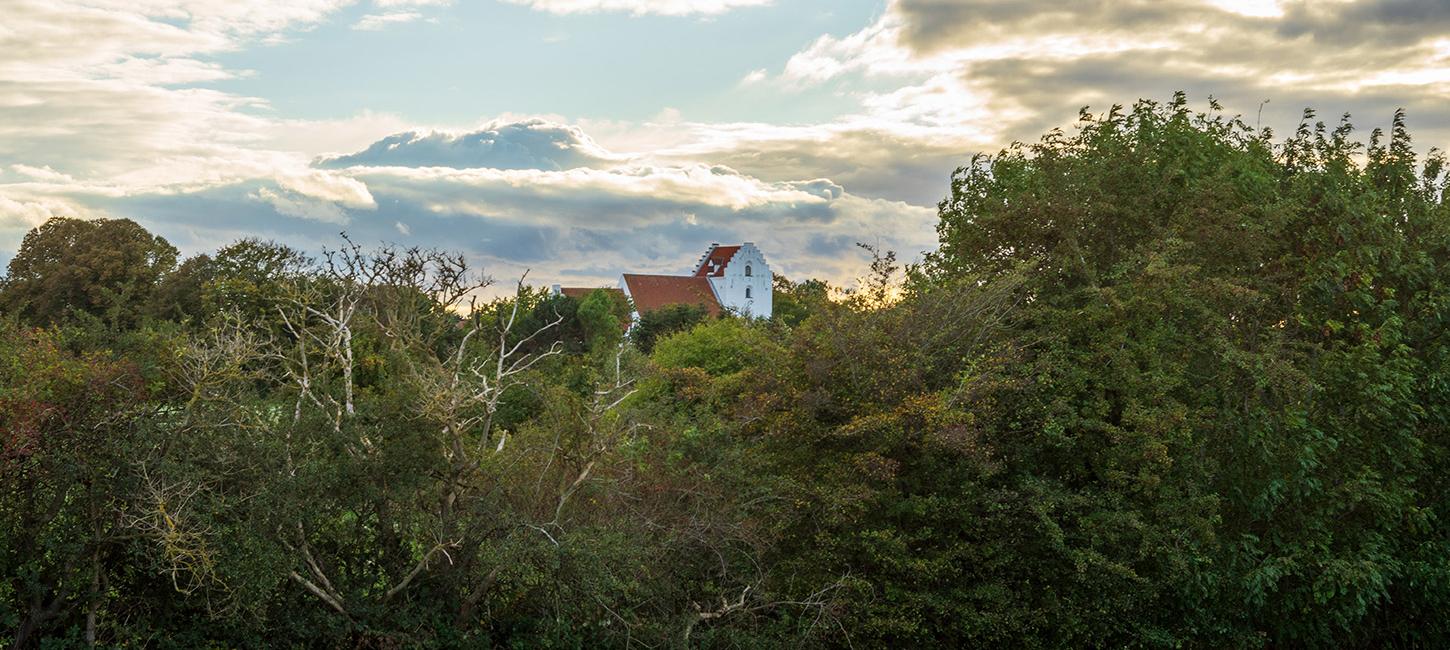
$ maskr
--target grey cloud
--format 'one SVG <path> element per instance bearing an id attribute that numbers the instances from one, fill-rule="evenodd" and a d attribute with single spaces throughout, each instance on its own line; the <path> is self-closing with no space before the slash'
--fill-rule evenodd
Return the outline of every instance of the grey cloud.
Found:
<path id="1" fill-rule="evenodd" d="M 650 227 L 673 221 L 701 222 L 720 217 L 741 221 L 767 221 L 778 217 L 821 225 L 832 223 L 837 215 L 831 206 L 845 195 L 844 189 L 829 181 L 765 182 L 721 166 L 686 165 L 682 166 L 643 166 L 604 171 L 579 169 L 559 172 L 484 169 L 458 170 L 391 168 L 353 168 L 349 171 L 381 199 L 390 197 L 432 207 L 434 211 L 473 214 L 487 218 L 569 226 L 586 224 L 601 229 Z"/>
<path id="2" fill-rule="evenodd" d="M 1107 28 L 1116 31 L 1140 30 L 1148 26 L 1195 19 L 1210 13 L 1201 6 L 1184 0 L 1082 0 L 1075 2 L 1061 2 L 1054 0 L 900 0 L 896 9 L 904 19 L 903 44 L 922 52 L 965 46 L 1005 34 L 1065 30 L 1077 31 Z"/>
<path id="3" fill-rule="evenodd" d="M 901 45 L 919 57 L 949 53 L 985 43 L 1045 43 L 1040 52 L 994 57 L 981 50 L 960 59 L 962 83 L 991 107 L 1001 141 L 982 147 L 990 151 L 1013 139 L 1032 141 L 1051 128 L 1070 125 L 1082 105 L 1099 112 L 1116 103 L 1128 104 L 1139 98 L 1167 100 L 1176 89 L 1203 103 L 1210 95 L 1252 124 L 1260 120 L 1280 133 L 1297 125 L 1303 109 L 1309 106 L 1331 122 L 1347 111 L 1363 131 L 1386 124 L 1396 107 L 1408 109 L 1411 126 L 1422 149 L 1450 144 L 1450 88 L 1433 83 L 1444 71 L 1444 53 L 1436 50 L 1435 40 L 1450 32 L 1450 3 L 1445 0 L 1362 0 L 1358 2 L 1286 1 L 1281 16 L 1246 16 L 1196 1 L 1114 2 L 1103 0 L 1065 3 L 1036 0 L 901 0 L 892 5 Z M 1079 38 L 1098 41 L 1110 34 L 1115 52 L 1086 54 L 1050 44 Z M 831 177 L 856 190 L 852 177 L 835 172 Z"/>
<path id="4" fill-rule="evenodd" d="M 1399 47 L 1433 37 L 1443 36 L 1450 23 L 1450 3 L 1443 0 L 1362 0 L 1352 3 L 1298 2 L 1287 7 L 1283 18 L 1278 25 L 1279 34 L 1292 38 L 1306 35 L 1325 44 L 1343 47 L 1372 43 Z"/>
<path id="5" fill-rule="evenodd" d="M 766 181 L 787 182 L 806 174 L 819 175 L 859 196 L 926 205 L 935 205 L 947 193 L 951 171 L 968 160 L 974 151 L 991 144 L 983 142 L 975 149 L 957 141 L 906 136 L 881 129 L 853 128 L 833 131 L 826 146 L 819 139 L 807 136 L 779 139 L 748 139 L 699 154 Z"/>
<path id="6" fill-rule="evenodd" d="M 419 132 L 413 131 L 395 134 L 374 143 L 363 151 L 319 160 L 317 166 L 333 168 L 360 166 L 432 167 L 559 170 L 606 165 L 620 160 L 598 145 L 577 127 L 551 123 L 540 119 L 521 122 L 495 124 L 467 133 Z"/>
<path id="7" fill-rule="evenodd" d="M 1182 49 L 1233 57 L 1248 52 L 1259 63 L 1290 67 L 1310 67 L 1327 59 L 1359 68 L 1370 65 L 1363 56 L 1382 62 L 1386 56 L 1400 56 L 1431 39 L 1442 37 L 1450 26 L 1450 3 L 1445 0 L 1363 0 L 1347 2 L 1304 0 L 1285 2 L 1282 17 L 1245 16 L 1190 0 L 1084 0 L 1067 4 L 1053 0 L 901 0 L 894 8 L 902 20 L 901 44 L 921 53 L 937 52 L 1014 36 L 1054 34 L 1122 34 L 1129 39 L 1173 35 L 1183 38 Z"/>
<path id="8" fill-rule="evenodd" d="M 1388 86 L 1359 91 L 1324 89 L 1286 89 L 1265 80 L 1218 74 L 1135 52 L 1058 61 L 1005 59 L 975 64 L 967 75 L 975 82 L 1025 108 L 1008 134 L 1021 141 L 1032 141 L 1051 128 L 1067 124 L 1085 103 L 1095 112 L 1105 111 L 1114 103 L 1126 104 L 1138 99 L 1166 101 L 1174 90 L 1184 90 L 1201 105 L 1211 96 L 1219 100 L 1230 114 L 1239 113 L 1250 126 L 1257 123 L 1283 134 L 1297 125 L 1305 108 L 1314 108 L 1321 119 L 1332 122 L 1348 112 L 1362 132 L 1387 125 L 1396 108 L 1407 109 L 1411 130 L 1423 148 L 1450 145 L 1450 104 L 1445 96 L 1426 93 L 1424 89 Z"/>
<path id="9" fill-rule="evenodd" d="M 87 199 L 89 206 L 113 215 L 134 218 L 190 254 L 213 250 L 245 235 L 270 238 L 313 252 L 326 245 L 337 245 L 341 230 L 362 243 L 386 241 L 459 251 L 505 282 L 529 268 L 532 283 L 612 283 L 620 271 L 683 272 L 709 242 L 752 240 L 763 246 L 778 271 L 846 281 L 861 274 L 862 262 L 839 246 L 823 246 L 819 239 L 827 231 L 840 242 L 875 241 L 912 254 L 930 245 L 933 216 L 929 210 L 900 203 L 860 198 L 828 180 L 767 183 L 718 166 L 685 173 L 673 168 L 648 168 L 624 174 L 601 172 L 523 172 L 550 176 L 550 180 L 516 185 L 465 172 L 457 177 L 427 173 L 397 175 L 398 168 L 379 168 L 362 175 L 376 200 L 375 209 L 336 208 L 346 223 L 332 223 L 297 217 L 255 197 L 263 190 L 281 191 L 273 181 L 246 182 L 192 193 Z M 663 191 L 635 191 L 629 186 L 592 182 L 600 174 L 652 182 L 651 175 L 667 175 Z M 712 189 L 727 194 L 757 193 L 734 203 L 713 198 Z M 582 177 L 578 185 L 558 185 L 574 176 Z M 702 184 L 700 188 L 677 187 L 690 181 Z M 408 235 L 400 234 L 397 223 L 408 225 Z"/>
<path id="10" fill-rule="evenodd" d="M 808 241 L 807 250 L 815 255 L 826 256 L 837 256 L 842 255 L 850 251 L 857 241 L 851 237 L 835 235 L 814 235 Z"/>

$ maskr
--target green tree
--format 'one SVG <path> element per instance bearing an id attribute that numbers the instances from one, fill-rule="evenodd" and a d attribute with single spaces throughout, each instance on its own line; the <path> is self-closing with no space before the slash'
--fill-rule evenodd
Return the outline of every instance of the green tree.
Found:
<path id="1" fill-rule="evenodd" d="M 61 334 L 48 330 L 8 328 L 0 332 L 0 544 L 9 550 L 0 556 L 0 573 L 6 577 L 0 593 L 0 623 L 12 633 L 15 647 L 28 648 L 41 635 L 67 629 L 83 629 L 86 639 L 94 641 L 100 615 L 107 610 L 110 583 L 120 575 L 128 531 L 123 523 L 124 501 L 133 490 L 131 467 L 141 454 L 140 429 L 148 393 L 147 382 L 133 363 L 102 351 L 72 352 Z"/>
<path id="2" fill-rule="evenodd" d="M 708 317 L 708 312 L 703 306 L 688 304 L 676 304 L 662 307 L 643 313 L 630 331 L 631 339 L 640 350 L 647 354 L 653 350 L 657 341 L 673 333 L 689 329 L 697 324 L 705 321 Z"/>
<path id="3" fill-rule="evenodd" d="M 1302 126 L 1281 145 L 1217 110 L 1193 115 L 1181 95 L 1165 106 L 1149 102 L 1084 118 L 1075 136 L 1052 132 L 1039 143 L 976 159 L 954 175 L 951 195 L 941 203 L 941 250 L 928 261 L 937 278 L 970 273 L 990 278 L 1028 264 L 1031 298 L 1020 334 L 1029 356 L 981 409 L 990 443 L 1020 476 L 1061 499 L 1090 499 L 1091 507 L 1072 519 L 1055 521 L 1068 547 L 1137 585 L 1103 617 L 1081 610 L 1073 643 L 1201 643 L 1213 645 L 1434 645 L 1446 632 L 1429 612 L 1446 598 L 1446 563 L 1425 556 L 1448 540 L 1440 515 L 1445 436 L 1436 416 L 1445 406 L 1439 392 L 1441 343 L 1421 334 L 1441 321 L 1447 222 L 1442 166 L 1434 156 L 1419 172 L 1399 114 L 1387 144 L 1375 133 L 1362 166 L 1349 121 L 1330 129 L 1307 112 Z"/>
<path id="4" fill-rule="evenodd" d="M 206 290 L 214 279 L 215 270 L 212 258 L 204 253 L 187 259 L 163 277 L 154 289 L 147 307 L 148 315 L 154 318 L 201 323 L 210 315 L 206 301 Z"/>
<path id="5" fill-rule="evenodd" d="M 628 305 L 621 305 L 622 301 L 615 296 L 619 293 L 597 288 L 579 301 L 576 314 L 582 328 L 585 339 L 593 348 L 606 348 L 614 346 L 621 340 L 623 333 L 623 325 L 628 319 Z"/>
<path id="6" fill-rule="evenodd" d="M 115 326 L 133 325 L 154 288 L 176 263 L 177 251 L 165 239 L 153 235 L 130 219 L 109 219 L 87 220 L 68 218 L 52 218 L 26 235 L 18 252 L 9 264 L 7 277 L 0 291 L 0 307 L 32 323 L 42 324 L 66 321 L 80 315 L 93 316 Z"/>
<path id="7" fill-rule="evenodd" d="M 825 281 L 816 279 L 794 282 L 782 275 L 776 275 L 773 282 L 773 319 L 792 327 L 798 325 L 829 300 L 830 288 Z"/>
<path id="8" fill-rule="evenodd" d="M 240 240 L 219 250 L 207 267 L 208 278 L 204 285 L 203 298 L 206 312 L 238 310 L 250 318 L 267 320 L 275 317 L 278 304 L 283 300 L 286 287 L 304 275 L 313 261 L 301 252 L 279 243 L 250 238 Z"/>
<path id="9" fill-rule="evenodd" d="M 779 352 L 777 345 L 766 336 L 764 332 L 741 319 L 725 318 L 699 324 L 691 329 L 667 337 L 656 344 L 653 354 L 655 362 L 666 368 L 696 368 L 716 376 L 729 375 L 767 364 L 772 357 Z"/>

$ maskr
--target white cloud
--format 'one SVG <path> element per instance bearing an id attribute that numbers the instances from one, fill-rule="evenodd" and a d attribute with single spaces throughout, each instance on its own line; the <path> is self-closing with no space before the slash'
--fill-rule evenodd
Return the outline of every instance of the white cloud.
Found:
<path id="1" fill-rule="evenodd" d="M 363 31 L 378 31 L 392 25 L 414 22 L 423 18 L 423 14 L 415 11 L 400 11 L 380 14 L 371 14 L 365 15 L 352 25 L 352 29 Z"/>
<path id="2" fill-rule="evenodd" d="M 34 180 L 39 181 L 53 183 L 74 183 L 75 179 L 69 175 L 57 172 L 49 167 L 34 167 L 22 164 L 13 164 L 9 168 L 16 173 Z"/>
<path id="3" fill-rule="evenodd" d="M 36 215 L 41 208 L 77 207 L 65 197 L 185 193 L 251 179 L 295 178 L 305 197 L 336 193 L 347 207 L 363 205 L 356 188 L 319 186 L 308 165 L 310 155 L 288 150 L 283 143 L 268 149 L 268 135 L 280 122 L 266 115 L 267 102 L 193 84 L 246 76 L 249 72 L 229 69 L 209 59 L 216 54 L 289 37 L 319 24 L 351 0 L 9 0 L 0 23 L 0 159 L 22 161 L 26 184 L 0 184 L 0 192 L 10 196 L 9 213 L 16 214 L 17 194 L 27 195 L 25 214 Z"/>
<path id="4" fill-rule="evenodd" d="M 739 8 L 766 6 L 772 4 L 774 0 L 503 0 L 509 3 L 528 6 L 534 9 L 556 14 L 568 14 L 618 12 L 636 15 L 662 15 L 666 16 L 717 15 Z"/>
<path id="5" fill-rule="evenodd" d="M 291 192 L 280 192 L 265 188 L 259 188 L 253 196 L 257 200 L 272 206 L 278 213 L 298 218 L 337 224 L 346 224 L 349 220 L 346 213 L 336 204 Z"/>
<path id="6" fill-rule="evenodd" d="M 272 120 L 263 126 L 256 145 L 265 148 L 298 152 L 310 159 L 320 157 L 340 155 L 362 149 L 388 135 L 419 128 L 417 124 L 393 113 L 382 113 L 365 110 L 348 118 L 321 120 L 293 119 Z"/>
<path id="7" fill-rule="evenodd" d="M 378 206 L 366 185 L 355 179 L 324 170 L 308 170 L 304 172 L 278 176 L 276 182 L 282 188 L 302 196 L 355 209 L 374 209 Z"/>
<path id="8" fill-rule="evenodd" d="M 51 198 L 31 199 L 16 199 L 0 194 L 0 231 L 16 229 L 29 229 L 39 225 L 53 217 L 91 217 L 96 216 L 92 211 L 63 200 Z"/>
<path id="9" fill-rule="evenodd" d="M 523 169 L 460 169 L 437 167 L 357 167 L 343 170 L 365 180 L 381 192 L 409 199 L 435 212 L 469 214 L 535 223 L 549 219 L 605 226 L 625 219 L 631 227 L 653 218 L 669 218 L 676 206 L 700 206 L 735 212 L 780 205 L 803 209 L 827 204 L 842 193 L 841 188 L 825 180 L 770 183 L 739 174 L 730 168 L 697 164 L 668 167 L 641 166 L 607 170 L 581 168 L 563 171 Z"/>
<path id="10" fill-rule="evenodd" d="M 898 44 L 902 19 L 894 12 L 888 11 L 866 28 L 845 37 L 822 35 L 787 61 L 782 76 L 785 80 L 798 83 L 818 83 L 830 80 L 850 72 L 864 71 L 872 74 L 897 73 L 921 73 L 920 62 Z"/>
<path id="11" fill-rule="evenodd" d="M 538 118 L 519 120 L 493 120 L 472 131 L 414 130 L 389 135 L 354 153 L 328 157 L 320 162 L 326 167 L 344 167 L 358 165 L 383 166 L 446 166 L 460 168 L 535 169 L 567 169 L 577 167 L 611 165 L 626 160 L 603 148 L 578 127 Z"/>
<path id="12" fill-rule="evenodd" d="M 391 26 L 424 20 L 425 14 L 416 10 L 422 8 L 451 6 L 454 0 L 372 0 L 372 6 L 382 11 L 364 15 L 351 26 L 352 29 L 362 31 L 379 31 Z M 428 18 L 428 22 L 436 22 L 436 18 Z"/>

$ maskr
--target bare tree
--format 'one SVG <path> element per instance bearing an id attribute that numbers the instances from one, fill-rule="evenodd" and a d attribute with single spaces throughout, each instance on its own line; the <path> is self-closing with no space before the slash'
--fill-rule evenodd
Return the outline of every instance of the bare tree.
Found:
<path id="1" fill-rule="evenodd" d="M 511 299 L 481 302 L 478 294 L 493 284 L 488 277 L 471 272 L 462 257 L 429 250 L 385 247 L 370 253 L 349 240 L 341 249 L 327 252 L 316 272 L 300 276 L 291 283 L 276 309 L 281 328 L 269 353 L 296 392 L 291 420 L 295 426 L 310 408 L 324 414 L 352 457 L 365 458 L 375 452 L 379 441 L 347 423 L 359 416 L 356 395 L 356 337 L 360 331 L 376 332 L 401 365 L 396 380 L 412 384 L 418 419 L 437 427 L 448 468 L 436 507 L 416 513 L 432 522 L 429 546 L 378 598 L 384 603 L 406 590 L 439 559 L 454 562 L 451 551 L 478 543 L 458 521 L 458 503 L 479 489 L 486 458 L 504 451 L 509 432 L 496 430 L 496 417 L 511 391 L 527 384 L 530 370 L 563 350 L 557 342 L 539 350 L 538 340 L 564 320 L 557 313 L 529 331 L 521 331 L 529 294 L 521 278 Z M 349 615 L 351 606 L 308 541 L 308 529 L 299 521 L 283 542 L 299 556 L 298 568 L 288 576 L 340 614 Z M 289 467 L 293 461 L 289 437 Z"/>

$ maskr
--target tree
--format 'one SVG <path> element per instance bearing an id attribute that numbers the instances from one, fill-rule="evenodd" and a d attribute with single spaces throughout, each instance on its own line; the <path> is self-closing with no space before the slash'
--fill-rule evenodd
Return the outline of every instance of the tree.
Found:
<path id="1" fill-rule="evenodd" d="M 7 278 L 0 293 L 0 307 L 33 323 L 41 324 L 65 321 L 82 314 L 95 317 L 115 326 L 127 326 L 135 322 L 153 289 L 176 263 L 177 251 L 165 239 L 153 235 L 130 219 L 85 220 L 69 218 L 53 218 L 26 234 L 19 251 L 9 264 Z"/>
<path id="2" fill-rule="evenodd" d="M 623 336 L 623 325 L 628 322 L 629 308 L 621 296 L 615 297 L 619 293 L 597 288 L 580 300 L 576 315 L 583 329 L 584 337 L 591 347 L 600 348 L 614 347 Z"/>
<path id="3" fill-rule="evenodd" d="M 95 641 L 99 612 L 103 611 L 127 533 L 121 521 L 121 505 L 131 490 L 127 468 L 139 455 L 139 428 L 148 393 L 145 379 L 133 363 L 102 352 L 71 353 L 64 338 L 51 330 L 0 330 L 0 522 L 0 543 L 9 550 L 0 556 L 0 572 L 6 579 L 0 602 L 0 620 L 6 621 L 16 647 L 27 648 L 43 632 L 83 624 L 87 641 Z"/>
<path id="4" fill-rule="evenodd" d="M 640 350 L 647 354 L 651 352 L 658 341 L 673 333 L 689 329 L 708 318 L 708 312 L 703 306 L 688 304 L 677 304 L 666 306 L 643 313 L 630 332 L 631 339 Z"/>
<path id="5" fill-rule="evenodd" d="M 1297 132 L 1281 143 L 1216 110 L 1193 115 L 1181 94 L 1165 106 L 1151 102 L 1083 117 L 1078 134 L 1050 133 L 1039 143 L 977 158 L 954 174 L 951 193 L 940 205 L 942 248 L 928 260 L 935 278 L 974 274 L 990 279 L 1026 265 L 1031 299 L 1019 333 L 1029 354 L 977 411 L 990 443 L 1047 502 L 1091 504 L 1053 522 L 1067 549 L 1138 585 L 1082 590 L 1082 599 L 1135 591 L 1144 596 L 1116 601 L 1108 618 L 1079 609 L 1077 644 L 1199 641 L 1211 645 L 1433 645 L 1444 640 L 1445 626 L 1425 623 L 1447 596 L 1446 563 L 1424 554 L 1445 547 L 1450 534 L 1442 522 L 1444 458 L 1443 344 L 1428 332 L 1441 326 L 1450 225 L 1442 163 L 1433 155 L 1419 170 L 1399 113 L 1387 141 L 1375 132 L 1361 165 L 1348 117 L 1331 129 L 1308 112 Z"/>
<path id="6" fill-rule="evenodd" d="M 776 275 L 773 282 L 773 319 L 792 327 L 798 325 L 829 299 L 830 288 L 825 281 L 816 279 L 794 282 L 782 275 Z"/>
<path id="7" fill-rule="evenodd" d="M 163 277 L 154 290 L 147 306 L 147 314 L 154 318 L 200 323 L 209 316 L 206 294 L 207 288 L 214 280 L 216 270 L 211 256 L 202 254 L 187 259 Z"/>
<path id="8" fill-rule="evenodd" d="M 742 319 L 726 318 L 700 324 L 691 329 L 667 337 L 657 343 L 654 349 L 653 357 L 657 363 L 666 368 L 697 368 L 716 376 L 734 374 L 765 364 L 778 349 L 765 334 Z"/>
<path id="9" fill-rule="evenodd" d="M 250 319 L 268 320 L 274 318 L 286 287 L 304 275 L 313 261 L 301 252 L 279 243 L 249 238 L 240 240 L 219 250 L 209 265 L 203 292 L 204 309 L 210 312 L 238 310 Z"/>

